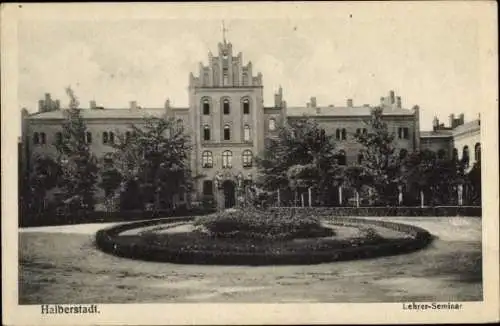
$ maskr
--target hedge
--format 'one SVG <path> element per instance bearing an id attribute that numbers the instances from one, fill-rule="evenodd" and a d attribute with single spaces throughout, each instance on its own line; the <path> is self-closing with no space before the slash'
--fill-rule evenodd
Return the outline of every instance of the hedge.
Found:
<path id="1" fill-rule="evenodd" d="M 298 212 L 305 212 L 317 216 L 378 216 L 461 216 L 482 217 L 482 207 L 478 206 L 436 206 L 434 207 L 358 207 L 360 208 L 354 207 L 272 207 L 271 210 L 292 210 Z"/>
<path id="2" fill-rule="evenodd" d="M 264 254 L 256 253 L 230 252 L 191 250 L 173 250 L 165 246 L 130 241 L 125 237 L 119 237 L 120 233 L 131 229 L 158 224 L 192 220 L 192 218 L 186 217 L 128 223 L 98 231 L 96 235 L 96 246 L 104 252 L 121 257 L 150 261 L 189 264 L 238 265 L 278 265 L 311 264 L 369 258 L 407 253 L 424 248 L 433 240 L 430 233 L 423 229 L 415 226 L 385 221 L 378 221 L 353 218 L 334 218 L 330 221 L 337 224 L 355 223 L 380 226 L 411 234 L 412 238 L 392 239 L 386 239 L 381 243 L 331 250 L 294 253 L 268 253 Z"/>
<path id="3" fill-rule="evenodd" d="M 203 215 L 215 212 L 213 209 L 193 209 L 189 210 L 183 209 L 181 210 L 173 211 L 169 210 L 149 211 L 127 211 L 109 212 L 95 211 L 70 214 L 58 214 L 55 212 L 45 212 L 41 214 L 20 214 L 19 221 L 19 227 L 46 226 L 93 223 L 105 223 L 116 222 L 133 221 L 149 219 L 156 219 L 164 217 L 175 217 L 193 215 Z"/>

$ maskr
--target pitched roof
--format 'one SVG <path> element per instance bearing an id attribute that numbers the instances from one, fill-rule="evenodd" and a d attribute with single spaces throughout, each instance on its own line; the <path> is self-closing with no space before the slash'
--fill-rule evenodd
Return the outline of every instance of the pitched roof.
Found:
<path id="1" fill-rule="evenodd" d="M 420 133 L 420 137 L 436 137 L 434 138 L 443 137 L 451 137 L 452 135 L 452 130 L 438 130 L 434 131 L 421 131 Z"/>
<path id="2" fill-rule="evenodd" d="M 111 118 L 118 119 L 139 119 L 144 118 L 148 116 L 153 116 L 158 117 L 162 116 L 165 112 L 165 108 L 143 108 L 131 110 L 132 109 L 117 109 L 107 108 L 105 109 L 81 109 L 81 114 L 84 119 L 107 119 Z M 29 119 L 39 120 L 52 119 L 64 119 L 63 110 L 52 111 L 39 113 L 35 113 L 29 116 Z M 188 109 L 186 108 L 171 108 L 173 110 Z"/>
<path id="3" fill-rule="evenodd" d="M 453 133 L 456 134 L 464 132 L 471 130 L 479 130 L 480 126 L 480 121 L 479 119 L 475 119 L 477 120 L 470 121 L 461 125 L 460 125 L 453 129 Z"/>
<path id="4" fill-rule="evenodd" d="M 373 107 L 367 106 L 339 107 L 335 106 L 328 106 L 324 107 L 288 107 L 287 112 L 289 116 L 301 116 L 305 115 L 312 116 L 370 116 Z M 404 116 L 413 115 L 413 111 L 406 109 L 399 109 L 385 108 L 383 112 L 384 115 L 400 115 Z M 316 112 L 319 108 L 319 113 Z"/>

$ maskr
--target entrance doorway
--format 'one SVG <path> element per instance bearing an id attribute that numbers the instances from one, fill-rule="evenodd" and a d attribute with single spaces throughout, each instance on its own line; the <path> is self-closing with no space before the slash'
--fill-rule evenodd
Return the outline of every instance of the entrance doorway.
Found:
<path id="1" fill-rule="evenodd" d="M 227 180 L 222 183 L 224 198 L 224 207 L 226 208 L 230 208 L 234 206 L 235 204 L 235 184 L 233 181 Z"/>

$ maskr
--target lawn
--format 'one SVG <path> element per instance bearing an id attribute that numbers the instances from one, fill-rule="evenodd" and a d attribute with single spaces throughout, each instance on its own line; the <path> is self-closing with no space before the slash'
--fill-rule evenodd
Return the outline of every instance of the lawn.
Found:
<path id="1" fill-rule="evenodd" d="M 448 301 L 482 300 L 481 252 L 481 220 L 477 218 L 453 217 L 396 217 L 383 219 L 415 225 L 429 230 L 436 238 L 428 248 L 411 254 L 365 260 L 304 266 L 269 266 L 259 267 L 237 266 L 203 266 L 145 262 L 124 259 L 105 254 L 95 249 L 93 242 L 95 231 L 108 225 L 83 225 L 22 229 L 19 235 L 19 300 L 20 304 L 65 303 L 130 303 L 214 302 L 356 302 Z"/>

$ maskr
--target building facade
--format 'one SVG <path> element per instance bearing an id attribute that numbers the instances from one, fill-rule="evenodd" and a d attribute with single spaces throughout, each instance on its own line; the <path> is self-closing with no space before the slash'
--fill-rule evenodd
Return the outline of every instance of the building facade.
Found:
<path id="1" fill-rule="evenodd" d="M 189 107 L 172 107 L 169 100 L 160 108 L 143 108 L 135 102 L 130 102 L 129 108 L 108 108 L 98 107 L 95 101 L 91 101 L 88 108 L 80 110 L 87 126 L 87 140 L 93 153 L 99 158 L 113 151 L 111 144 L 117 139 L 117 135 L 126 133 L 130 124 L 141 125 L 147 116 L 164 117 L 173 117 L 190 136 L 192 141 L 191 168 L 194 176 L 200 176 L 195 187 L 194 200 L 207 196 L 221 194 L 220 202 L 229 207 L 235 204 L 238 185 L 244 180 L 254 179 L 257 173 L 254 157 L 263 151 L 266 138 L 277 134 L 278 127 L 287 122 L 307 117 L 315 119 L 327 132 L 335 136 L 337 147 L 345 156 L 342 165 L 358 161 L 360 146 L 353 137 L 356 133 L 367 132 L 371 111 L 374 106 L 383 106 L 384 120 L 395 135 L 395 143 L 398 150 L 411 151 L 427 148 L 438 151 L 442 149 L 449 153 L 456 147 L 468 146 L 473 149 L 479 141 L 479 125 L 467 124 L 462 123 L 450 129 L 438 126 L 431 132 L 420 132 L 419 107 L 415 106 L 411 109 L 404 108 L 400 97 L 391 91 L 375 105 L 355 105 L 352 99 L 348 99 L 343 107 L 317 105 L 316 97 L 311 97 L 310 102 L 303 106 L 288 107 L 281 86 L 275 94 L 273 104 L 265 107 L 263 99 L 263 75 L 255 72 L 251 62 L 245 62 L 242 53 L 234 54 L 232 44 L 225 40 L 218 44 L 218 51 L 215 55 L 209 52 L 207 65 L 200 63 L 198 72 L 189 75 Z M 56 155 L 55 143 L 60 135 L 64 113 L 58 100 L 54 100 L 47 93 L 44 99 L 39 101 L 38 113 L 30 114 L 23 108 L 22 137 L 23 174 L 29 172 L 31 159 L 36 155 Z"/>

